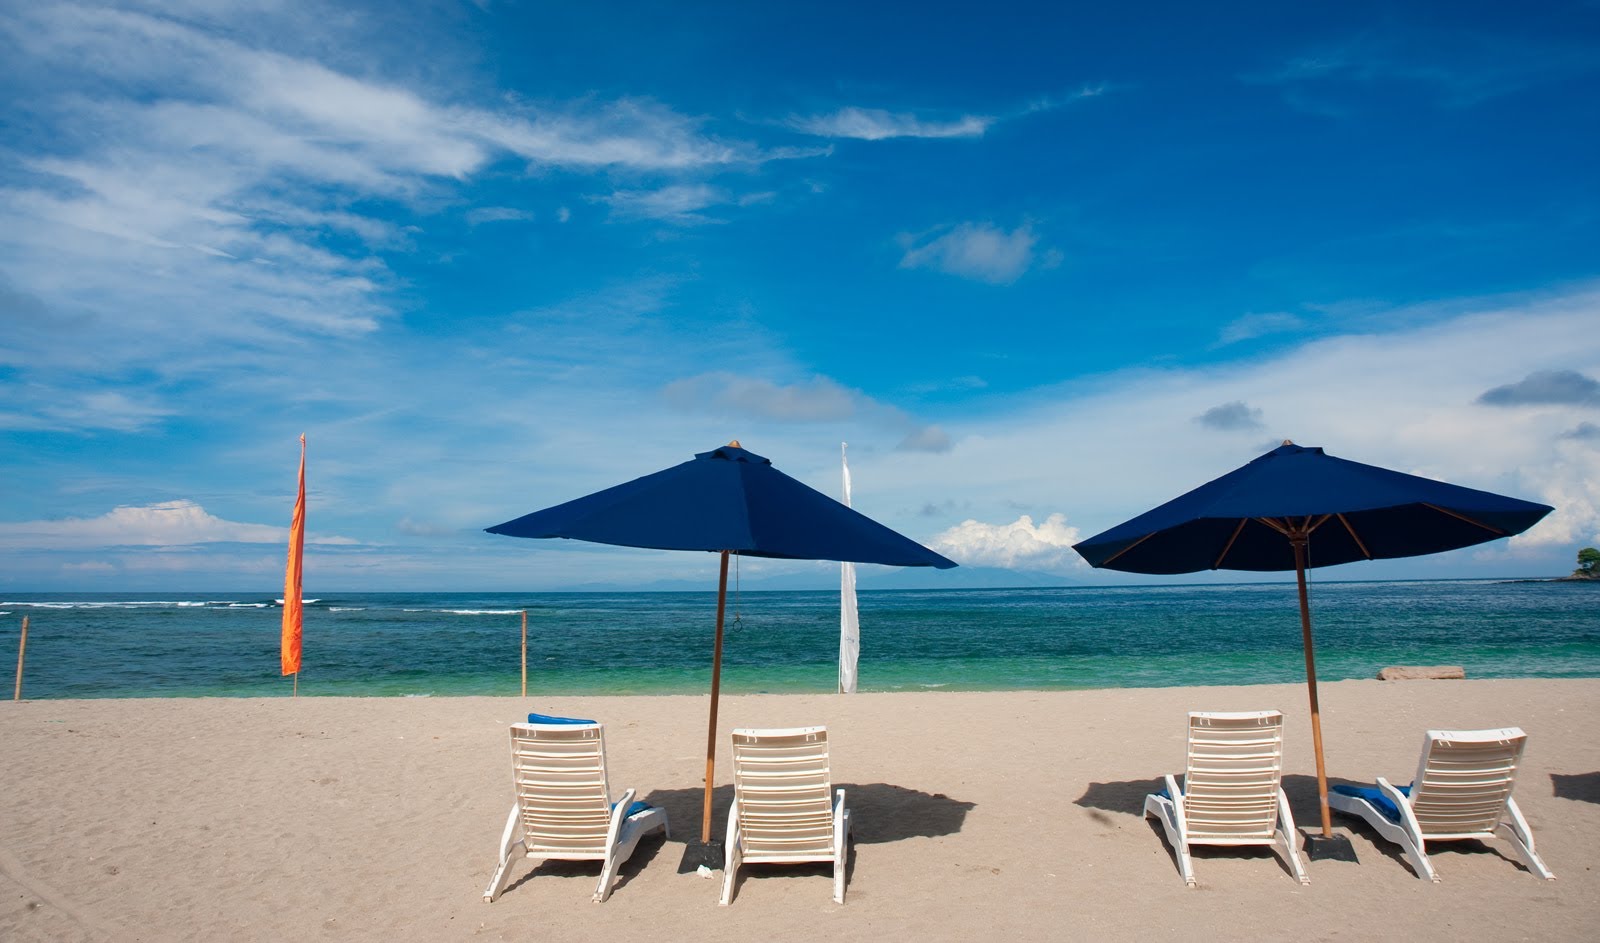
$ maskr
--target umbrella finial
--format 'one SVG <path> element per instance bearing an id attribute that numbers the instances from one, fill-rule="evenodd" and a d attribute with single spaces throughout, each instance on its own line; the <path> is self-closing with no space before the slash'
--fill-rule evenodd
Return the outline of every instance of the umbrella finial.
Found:
<path id="1" fill-rule="evenodd" d="M 734 439 L 728 443 L 728 447 L 738 448 L 742 448 L 742 446 L 738 440 Z"/>
<path id="2" fill-rule="evenodd" d="M 1295 444 L 1289 439 L 1284 439 L 1281 446 L 1291 446 Z"/>

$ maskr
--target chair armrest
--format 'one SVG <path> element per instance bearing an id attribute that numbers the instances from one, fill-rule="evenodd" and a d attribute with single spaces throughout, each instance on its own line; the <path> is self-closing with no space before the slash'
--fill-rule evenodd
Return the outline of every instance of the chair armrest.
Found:
<path id="1" fill-rule="evenodd" d="M 615 846 L 620 836 L 622 824 L 627 817 L 629 808 L 632 806 L 636 790 L 631 788 L 626 790 L 622 798 L 615 803 L 612 808 L 609 822 L 606 848 L 611 848 Z"/>

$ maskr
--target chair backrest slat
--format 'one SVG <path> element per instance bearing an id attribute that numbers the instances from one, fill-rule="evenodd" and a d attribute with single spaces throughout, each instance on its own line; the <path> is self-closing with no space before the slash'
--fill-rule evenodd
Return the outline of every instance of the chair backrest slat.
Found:
<path id="1" fill-rule="evenodd" d="M 1277 800 L 1282 768 L 1282 713 L 1277 711 L 1256 712 L 1193 712 L 1189 713 L 1188 762 L 1183 789 L 1186 826 L 1192 839 L 1219 838 L 1227 839 L 1272 838 L 1277 820 Z"/>
<path id="2" fill-rule="evenodd" d="M 1427 730 L 1419 766 L 1410 794 L 1410 805 L 1424 836 L 1493 832 L 1504 814 L 1507 800 L 1511 797 L 1527 736 L 1519 727 L 1470 731 Z"/>
<path id="3" fill-rule="evenodd" d="M 746 858 L 774 855 L 830 854 L 833 846 L 833 815 L 827 734 L 825 726 L 768 730 L 739 729 L 733 732 L 733 778 L 739 809 L 741 838 Z"/>
<path id="4" fill-rule="evenodd" d="M 604 851 L 610 820 L 610 800 L 606 774 L 603 733 L 600 724 L 516 724 L 510 727 L 515 789 L 524 834 L 529 850 L 574 853 Z"/>

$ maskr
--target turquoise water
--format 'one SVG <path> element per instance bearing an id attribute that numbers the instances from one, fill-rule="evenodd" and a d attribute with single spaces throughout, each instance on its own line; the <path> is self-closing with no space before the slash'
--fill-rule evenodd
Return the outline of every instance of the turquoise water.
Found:
<path id="1" fill-rule="evenodd" d="M 1293 582 L 1231 585 L 861 592 L 860 687 L 862 691 L 1053 689 L 1293 682 L 1305 679 L 1296 596 Z M 520 691 L 520 612 L 529 612 L 529 694 L 703 693 L 709 685 L 716 594 L 708 593 L 335 594 L 307 603 L 301 695 L 509 695 Z M 25 697 L 276 696 L 291 690 L 278 671 L 279 610 L 269 594 L 15 594 L 0 602 L 0 663 L 11 667 L 23 614 L 30 618 L 24 686 Z M 1600 585 L 1553 582 L 1441 581 L 1316 584 L 1312 603 L 1319 679 L 1366 678 L 1393 664 L 1462 664 L 1470 677 L 1600 677 Z M 722 684 L 727 692 L 832 692 L 836 680 L 838 597 L 833 592 L 745 592 L 729 611 Z"/>

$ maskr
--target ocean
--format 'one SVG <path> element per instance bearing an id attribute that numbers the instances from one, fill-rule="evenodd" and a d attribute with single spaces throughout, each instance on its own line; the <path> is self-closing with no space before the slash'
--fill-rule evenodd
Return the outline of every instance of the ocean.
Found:
<path id="1" fill-rule="evenodd" d="M 1297 602 L 1292 583 L 860 592 L 861 691 L 1065 689 L 1273 683 L 1305 680 Z M 528 695 L 697 694 L 708 690 L 716 593 L 415 593 L 329 594 L 306 603 L 301 696 L 413 696 L 514 695 L 520 692 L 521 612 L 528 612 Z M 0 599 L 0 664 L 11 665 L 24 614 L 30 619 L 22 694 L 27 698 L 288 696 L 292 684 L 279 674 L 280 609 L 271 594 L 25 594 Z M 1387 665 L 1463 665 L 1469 677 L 1600 677 L 1600 584 L 1475 580 L 1465 581 L 1313 583 L 1312 608 L 1319 679 L 1370 678 Z M 835 690 L 839 620 L 837 592 L 762 592 L 729 595 L 722 689 L 730 693 L 825 693 Z"/>

